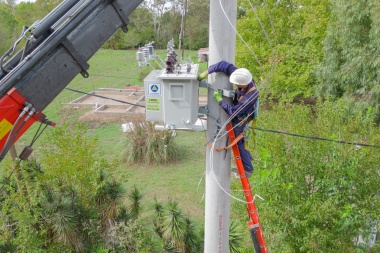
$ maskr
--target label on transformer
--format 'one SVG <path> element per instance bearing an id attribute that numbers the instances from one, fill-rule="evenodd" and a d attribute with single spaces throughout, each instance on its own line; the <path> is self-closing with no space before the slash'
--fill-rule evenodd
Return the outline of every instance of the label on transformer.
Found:
<path id="1" fill-rule="evenodd" d="M 155 96 L 161 96 L 161 83 L 157 82 L 158 83 L 150 83 L 149 86 L 148 93 L 151 97 L 152 95 Z"/>
<path id="2" fill-rule="evenodd" d="M 160 111 L 160 98 L 146 98 L 146 110 L 153 111 Z"/>
<path id="3" fill-rule="evenodd" d="M 4 136 L 10 132 L 13 126 L 10 122 L 5 119 L 3 119 L 0 123 L 0 140 L 3 139 Z"/>

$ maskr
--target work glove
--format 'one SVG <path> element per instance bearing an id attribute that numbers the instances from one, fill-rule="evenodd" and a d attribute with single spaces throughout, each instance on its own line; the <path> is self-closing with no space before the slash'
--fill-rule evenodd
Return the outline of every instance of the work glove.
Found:
<path id="1" fill-rule="evenodd" d="M 197 79 L 199 80 L 197 81 L 202 81 L 204 79 L 208 76 L 208 72 L 206 71 L 202 72 L 202 73 L 198 75 Z"/>
<path id="2" fill-rule="evenodd" d="M 214 91 L 214 92 L 213 96 L 218 103 L 222 100 L 222 93 L 218 91 Z"/>

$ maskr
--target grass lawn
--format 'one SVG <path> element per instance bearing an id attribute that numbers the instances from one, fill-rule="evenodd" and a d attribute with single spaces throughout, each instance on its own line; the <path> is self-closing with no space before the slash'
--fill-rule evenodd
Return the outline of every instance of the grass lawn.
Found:
<path id="1" fill-rule="evenodd" d="M 135 185 L 142 191 L 145 197 L 145 204 L 152 203 L 154 196 L 163 201 L 172 200 L 179 202 L 182 209 L 192 216 L 199 218 L 204 218 L 204 204 L 203 200 L 204 188 L 203 174 L 206 166 L 205 162 L 204 133 L 188 132 L 179 132 L 176 137 L 176 142 L 180 149 L 181 155 L 178 161 L 166 165 L 156 166 L 132 165 L 134 166 L 122 165 L 119 171 L 115 173 L 118 179 L 125 183 L 128 188 L 132 188 Z"/>

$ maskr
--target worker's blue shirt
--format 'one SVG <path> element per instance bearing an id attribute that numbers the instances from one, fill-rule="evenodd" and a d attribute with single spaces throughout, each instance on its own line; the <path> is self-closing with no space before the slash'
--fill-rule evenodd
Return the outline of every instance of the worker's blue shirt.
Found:
<path id="1" fill-rule="evenodd" d="M 225 61 L 221 61 L 217 63 L 212 65 L 208 68 L 208 73 L 210 74 L 216 72 L 222 72 L 229 76 L 237 69 L 237 67 L 230 63 Z"/>
<path id="2" fill-rule="evenodd" d="M 220 101 L 219 104 L 226 112 L 229 115 L 231 115 L 238 111 L 240 112 L 234 117 L 233 122 L 234 124 L 238 124 L 248 116 L 251 120 L 256 113 L 255 112 L 258 106 L 258 99 L 259 91 L 256 89 L 247 93 L 253 87 L 255 87 L 255 82 L 253 78 L 247 88 L 243 90 L 244 89 L 239 88 L 235 90 L 235 95 L 232 106 L 223 100 Z M 222 61 L 212 65 L 208 69 L 209 74 L 217 72 L 222 72 L 229 76 L 238 68 L 231 63 L 224 61 Z"/>

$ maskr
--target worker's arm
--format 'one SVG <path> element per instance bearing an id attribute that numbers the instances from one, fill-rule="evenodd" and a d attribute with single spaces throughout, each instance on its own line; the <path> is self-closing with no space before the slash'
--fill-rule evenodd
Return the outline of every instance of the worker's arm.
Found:
<path id="1" fill-rule="evenodd" d="M 225 61 L 221 61 L 217 63 L 212 65 L 208 68 L 208 74 L 214 73 L 217 72 L 222 72 L 229 76 L 237 69 L 237 67 L 230 63 Z"/>
<path id="2" fill-rule="evenodd" d="M 222 72 L 229 76 L 237 69 L 234 65 L 228 62 L 224 61 L 221 61 L 217 63 L 212 65 L 205 71 L 198 75 L 198 80 L 200 81 L 206 78 L 208 75 L 209 74 L 217 72 Z"/>
<path id="3" fill-rule="evenodd" d="M 244 114 L 248 115 L 254 112 L 255 108 L 255 105 L 258 98 L 259 93 L 258 90 L 256 90 L 252 92 L 243 97 L 236 105 L 231 105 L 226 102 L 227 101 L 221 100 L 218 104 L 225 110 L 228 115 L 232 115 L 233 114 L 237 111 L 239 111 L 238 115 L 236 116 L 240 116 Z"/>

